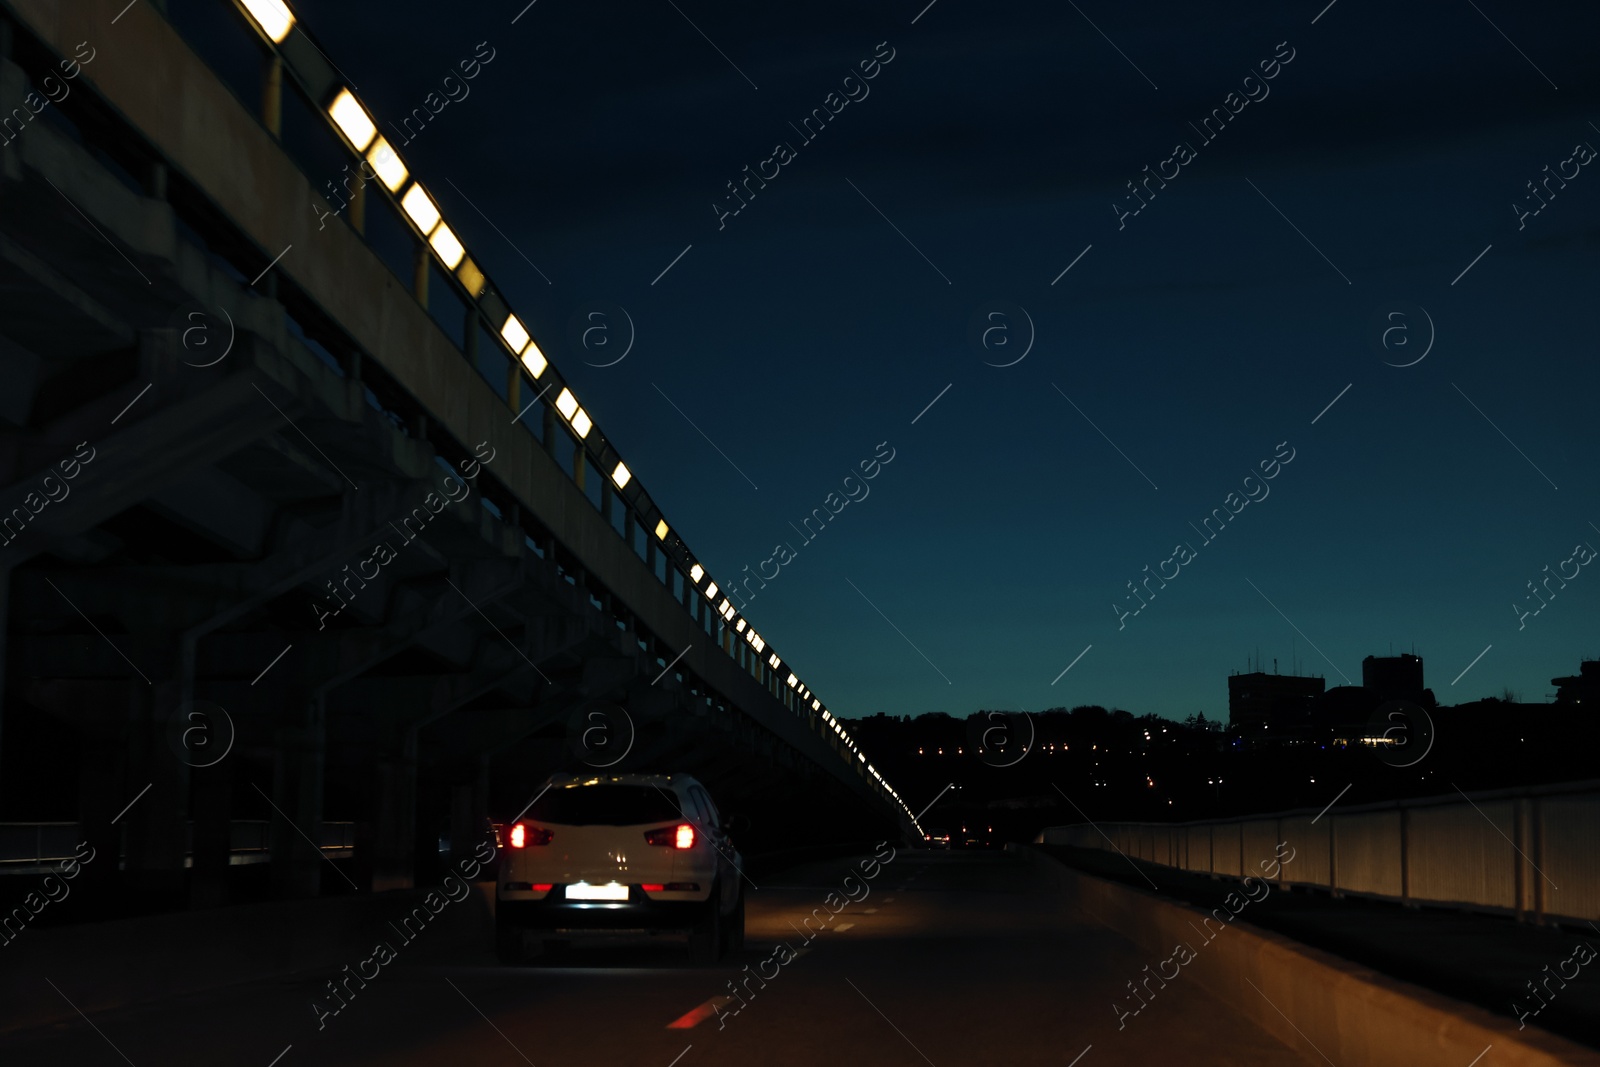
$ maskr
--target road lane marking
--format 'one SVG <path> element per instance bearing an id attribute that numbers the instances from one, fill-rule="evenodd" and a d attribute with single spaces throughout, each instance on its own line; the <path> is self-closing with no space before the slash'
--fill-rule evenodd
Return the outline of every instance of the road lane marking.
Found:
<path id="1" fill-rule="evenodd" d="M 706 1019 L 715 1015 L 717 1009 L 731 1002 L 734 998 L 726 996 L 717 996 L 710 999 L 697 1006 L 667 1025 L 667 1029 L 686 1029 L 693 1028 Z"/>

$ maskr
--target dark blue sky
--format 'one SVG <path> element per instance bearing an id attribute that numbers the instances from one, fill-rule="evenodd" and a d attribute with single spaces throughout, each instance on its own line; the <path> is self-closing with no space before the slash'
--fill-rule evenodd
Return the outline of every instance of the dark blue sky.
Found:
<path id="1" fill-rule="evenodd" d="M 295 6 L 385 126 L 413 109 L 485 40 L 496 58 L 402 151 L 690 545 L 725 584 L 787 542 L 797 554 L 747 608 L 758 628 L 837 714 L 1102 704 L 1173 716 L 1226 713 L 1226 677 L 1258 646 L 1264 661 L 1359 683 L 1362 656 L 1416 649 L 1445 704 L 1513 690 L 1534 701 L 1599 649 L 1600 578 L 1584 569 L 1521 629 L 1513 605 L 1585 540 L 1598 546 L 1596 307 L 1600 168 L 1565 162 L 1583 141 L 1600 147 L 1594 54 L 1600 8 L 1481 0 L 1394 6 L 1365 0 L 1264 5 L 970 3 L 748 5 L 674 0 L 579 5 L 551 0 L 478 4 L 305 0 Z M 793 528 L 883 442 L 896 457 L 807 545 Z M 792 129 L 883 42 L 895 56 L 810 144 Z M 580 346 L 572 320 L 599 304 L 626 308 L 638 335 L 626 359 Z M 1208 544 L 1193 529 L 1283 443 L 1295 458 Z M 722 230 L 714 206 L 781 141 L 797 154 Z M 1196 555 L 1123 629 L 1114 605 L 1183 541 Z M 1196 154 L 1121 230 L 1114 206 L 1182 141 Z M 1564 165 L 1573 178 L 1518 228 L 1528 183 Z M 1258 95 L 1209 144 L 1190 126 L 1245 91 Z M 1009 348 L 977 345 L 985 322 L 1008 326 Z M 1263 85 L 1245 78 L 1291 48 L 1294 58 Z"/>

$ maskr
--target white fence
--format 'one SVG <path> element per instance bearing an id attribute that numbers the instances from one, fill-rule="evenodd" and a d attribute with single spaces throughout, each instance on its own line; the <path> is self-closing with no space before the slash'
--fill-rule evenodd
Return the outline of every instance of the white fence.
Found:
<path id="1" fill-rule="evenodd" d="M 1534 920 L 1600 921 L 1600 780 L 1559 785 L 1415 799 L 1314 812 L 1309 809 L 1227 820 L 1176 824 L 1090 823 L 1044 829 L 1037 842 L 1116 851 L 1133 858 L 1187 871 L 1234 877 L 1265 876 L 1280 841 L 1295 850 L 1270 882 L 1319 888 L 1335 893 L 1491 911 Z"/>

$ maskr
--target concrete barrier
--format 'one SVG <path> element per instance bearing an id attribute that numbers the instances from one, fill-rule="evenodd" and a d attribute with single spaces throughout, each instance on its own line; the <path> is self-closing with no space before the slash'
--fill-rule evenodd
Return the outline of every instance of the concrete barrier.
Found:
<path id="1" fill-rule="evenodd" d="M 1600 1067 L 1600 1054 L 1531 1026 L 1521 1031 L 1490 1012 L 1380 974 L 1235 919 L 1206 941 L 1202 929 L 1215 931 L 1219 924 L 1206 911 L 1074 870 L 1035 848 L 1016 849 L 1053 876 L 1064 908 L 1086 916 L 1118 932 L 1151 954 L 1152 974 L 1180 943 L 1191 946 L 1196 956 L 1168 984 L 1195 982 L 1242 1012 L 1251 1021 L 1297 1051 L 1345 1067 L 1519 1067 Z M 1124 987 L 1108 980 L 1106 1001 L 1134 1003 Z M 1478 1059 L 1492 1045 L 1491 1055 Z"/>
<path id="2" fill-rule="evenodd" d="M 1291 840 L 1302 858 L 1273 881 L 1313 886 L 1344 894 L 1514 915 L 1534 922 L 1600 920 L 1600 779 L 1324 808 L 1314 815 L 1310 809 L 1187 823 L 1087 823 L 1043 828 L 1035 843 L 1115 850 L 1130 857 L 1194 872 L 1240 877 L 1249 855 L 1266 855 L 1274 841 Z"/>
<path id="3" fill-rule="evenodd" d="M 491 959 L 493 882 L 480 882 L 469 894 L 431 914 L 422 904 L 431 887 L 372 895 L 263 903 L 50 928 L 28 927 L 0 950 L 0 1033 L 78 1018 L 74 1006 L 87 1014 L 151 1003 L 211 989 L 307 971 L 327 971 L 326 979 L 370 956 L 375 944 L 384 940 L 395 949 L 399 966 L 435 962 L 476 950 Z M 431 919 L 414 919 L 405 931 L 414 939 L 408 941 L 397 927 L 418 908 Z"/>

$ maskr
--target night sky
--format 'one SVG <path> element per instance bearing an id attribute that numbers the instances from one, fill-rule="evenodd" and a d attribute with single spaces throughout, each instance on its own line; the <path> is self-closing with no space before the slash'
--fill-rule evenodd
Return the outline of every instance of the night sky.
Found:
<path id="1" fill-rule="evenodd" d="M 1263 663 L 1359 684 L 1362 657 L 1416 650 L 1443 704 L 1514 692 L 1535 702 L 1599 648 L 1600 578 L 1572 559 L 1578 543 L 1599 544 L 1595 259 L 1600 247 L 1600 126 L 1592 51 L 1600 7 L 1478 0 L 1396 6 L 1361 0 L 1264 5 L 1060 3 L 733 4 L 703 0 L 441 4 L 402 0 L 300 0 L 295 7 L 389 134 L 411 109 L 456 94 L 401 151 L 688 543 L 722 584 L 777 567 L 748 616 L 830 708 L 844 716 L 1099 704 L 1171 716 L 1226 714 L 1226 677 L 1259 648 Z M 1542 610 L 1527 585 L 1560 570 L 1573 577 Z M 795 527 L 852 494 L 809 543 Z M 493 49 L 466 87 L 445 78 Z"/>

